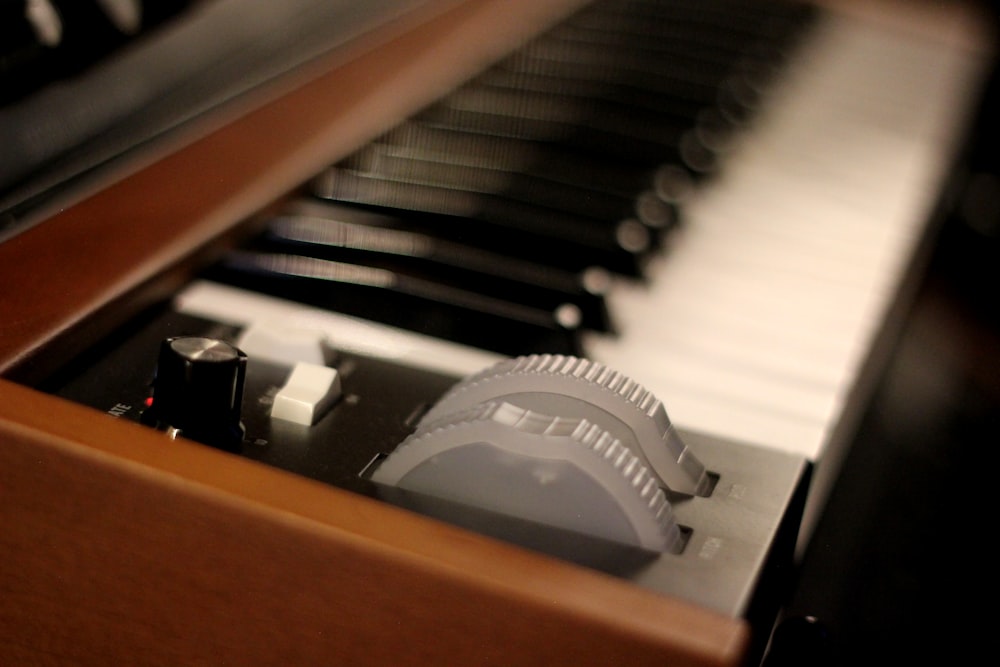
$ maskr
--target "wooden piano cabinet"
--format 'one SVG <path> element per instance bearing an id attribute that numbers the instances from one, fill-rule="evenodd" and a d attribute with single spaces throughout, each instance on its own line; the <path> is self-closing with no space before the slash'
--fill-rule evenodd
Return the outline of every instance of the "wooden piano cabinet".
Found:
<path id="1" fill-rule="evenodd" d="M 464 79 L 579 2 L 486 1 L 432 3 L 357 42 L 340 47 L 324 64 L 250 100 L 229 107 L 117 169 L 115 178 L 77 194 L 49 218 L 0 245 L 0 430 L 0 663 L 14 665 L 211 665 L 624 664 L 724 666 L 742 664 L 748 643 L 748 625 L 599 574 L 521 550 L 354 495 L 192 443 L 164 440 L 163 435 L 24 386 L 52 371 L 155 296 L 170 293 L 193 267 L 247 220 L 294 189 L 319 169 Z"/>

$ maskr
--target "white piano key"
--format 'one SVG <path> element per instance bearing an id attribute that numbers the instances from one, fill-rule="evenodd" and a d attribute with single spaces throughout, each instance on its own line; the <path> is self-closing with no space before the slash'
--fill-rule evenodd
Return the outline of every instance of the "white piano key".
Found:
<path id="1" fill-rule="evenodd" d="M 619 283 L 612 292 L 611 304 L 622 333 L 616 340 L 598 336 L 586 341 L 589 355 L 638 379 L 663 399 L 678 426 L 819 458 L 844 411 L 845 403 L 925 229 L 957 141 L 963 113 L 984 61 L 975 52 L 844 17 L 835 17 L 822 29 L 770 100 L 761 117 L 728 156 L 722 175 L 697 195 L 686 211 L 687 224 L 671 241 L 666 256 L 653 264 L 649 286 Z"/>
<path id="2" fill-rule="evenodd" d="M 180 312 L 212 319 L 236 326 L 250 327 L 258 323 L 282 322 L 289 327 L 322 332 L 335 350 L 381 357 L 419 368 L 461 375 L 471 374 L 503 358 L 495 353 L 455 344 L 434 338 L 244 290 L 206 281 L 194 281 L 175 297 L 174 307 Z"/>

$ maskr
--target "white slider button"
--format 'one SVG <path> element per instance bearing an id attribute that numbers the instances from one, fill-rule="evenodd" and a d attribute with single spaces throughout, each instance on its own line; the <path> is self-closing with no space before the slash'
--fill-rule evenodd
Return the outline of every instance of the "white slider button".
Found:
<path id="1" fill-rule="evenodd" d="M 341 382 L 339 374 L 336 369 L 325 366 L 299 362 L 294 367 L 287 382 L 275 396 L 271 411 L 271 417 L 305 425 L 315 424 L 336 402 L 341 397 Z"/>

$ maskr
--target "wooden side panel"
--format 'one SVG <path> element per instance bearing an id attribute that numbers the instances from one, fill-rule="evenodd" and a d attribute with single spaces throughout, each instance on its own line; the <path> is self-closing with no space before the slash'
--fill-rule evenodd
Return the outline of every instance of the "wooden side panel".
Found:
<path id="1" fill-rule="evenodd" d="M 686 665 L 740 665 L 748 634 L 744 624 L 583 569 L 560 563 L 192 443 L 168 441 L 156 432 L 0 380 L 0 653 L 9 664 L 250 665 L 280 664 L 393 665 L 463 664 Z"/>

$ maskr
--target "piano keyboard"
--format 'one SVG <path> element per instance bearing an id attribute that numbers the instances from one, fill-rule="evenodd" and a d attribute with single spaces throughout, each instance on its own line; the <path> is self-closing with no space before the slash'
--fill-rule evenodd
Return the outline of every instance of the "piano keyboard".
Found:
<path id="1" fill-rule="evenodd" d="M 659 51 L 664 64 L 698 58 L 714 79 L 712 103 L 673 109 L 650 141 L 651 125 L 634 125 L 626 138 L 609 97 L 585 108 L 608 124 L 573 126 L 578 107 L 553 103 L 556 98 L 580 99 L 604 72 L 582 72 L 561 59 L 569 52 L 589 58 L 612 45 L 587 46 L 582 36 L 606 38 L 611 16 L 630 23 L 607 2 L 569 22 L 318 177 L 311 195 L 289 208 L 257 243 L 238 250 L 177 297 L 179 310 L 239 324 L 272 321 L 324 329 L 336 345 L 464 375 L 478 370 L 502 356 L 543 350 L 583 354 L 637 379 L 665 402 L 674 422 L 682 428 L 820 459 L 842 417 L 870 352 L 914 258 L 947 174 L 981 63 L 979 54 L 940 38 L 888 27 L 851 15 L 822 11 L 797 44 L 802 6 L 728 2 L 700 4 L 688 35 L 670 36 L 689 52 L 672 52 L 671 41 L 636 37 L 623 54 Z M 761 18 L 743 59 L 775 46 L 777 37 L 764 31 L 779 23 L 793 57 L 757 64 L 780 70 L 758 102 L 734 84 L 732 60 L 720 71 L 697 51 L 713 18 L 716 3 L 731 17 L 739 5 Z M 655 4 L 668 14 L 663 25 L 683 25 L 671 3 L 624 3 L 638 13 Z M 590 205 L 580 184 L 590 176 L 602 190 Z M 508 84 L 524 81 L 542 88 L 518 98 Z M 665 95 L 631 86 L 635 104 Z M 562 73 L 576 72 L 569 87 L 545 72 L 546 64 Z M 961 21 L 937 24 L 938 34 L 965 29 Z M 615 175 L 634 191 L 625 206 Z M 722 41 L 734 44 L 750 20 Z M 545 168 L 513 172 L 534 160 Z M 681 85 L 693 90 L 706 83 L 698 78 Z M 437 228 L 446 232 L 428 249 Z"/>

